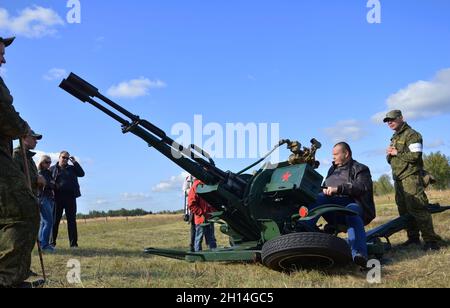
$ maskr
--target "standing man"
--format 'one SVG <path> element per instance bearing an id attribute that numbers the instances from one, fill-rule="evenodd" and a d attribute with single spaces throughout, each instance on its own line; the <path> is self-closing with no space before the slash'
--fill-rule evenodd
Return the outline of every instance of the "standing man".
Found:
<path id="1" fill-rule="evenodd" d="M 31 263 L 31 254 L 36 242 L 39 229 L 39 213 L 37 200 L 28 187 L 25 176 L 14 162 L 12 158 L 12 140 L 30 135 L 30 129 L 28 125 L 15 110 L 12 97 L 2 78 L 0 78 L 0 201 L 0 287 L 36 287 L 44 284 L 42 279 L 30 284 L 24 281 L 29 278 L 29 271 Z M 14 38 L 4 39 L 0 37 L 0 66 L 6 63 L 5 56 L 5 48 L 12 44 Z"/>
<path id="2" fill-rule="evenodd" d="M 425 243 L 423 250 L 440 250 L 438 243 L 442 239 L 435 233 L 431 215 L 426 208 L 429 203 L 425 191 L 422 175 L 424 163 L 423 162 L 423 140 L 421 135 L 410 127 L 404 120 L 401 110 L 395 110 L 388 113 L 384 121 L 395 133 L 392 138 L 390 147 L 387 150 L 387 159 L 393 170 L 393 177 L 395 182 L 396 202 L 401 216 L 410 215 L 407 231 L 408 239 L 402 246 L 421 245 L 419 231 L 421 232 Z"/>
<path id="3" fill-rule="evenodd" d="M 188 205 L 191 212 L 194 216 L 196 228 L 195 237 L 195 252 L 199 252 L 202 251 L 202 247 L 203 237 L 205 237 L 207 244 L 211 250 L 216 249 L 217 245 L 215 236 L 214 225 L 213 223 L 207 223 L 211 213 L 215 212 L 214 208 L 202 198 L 197 194 L 197 190 L 198 186 L 204 184 L 199 180 L 195 180 L 193 185 L 189 193 L 188 200 Z"/>
<path id="4" fill-rule="evenodd" d="M 194 178 L 192 175 L 188 175 L 185 180 L 184 185 L 183 183 L 184 200 L 185 204 L 184 208 L 185 214 L 184 220 L 190 225 L 190 250 L 191 252 L 195 252 L 195 247 L 196 227 L 195 222 L 194 215 L 190 210 L 188 205 L 188 201 L 189 193 L 192 187 L 194 182 Z"/>
<path id="5" fill-rule="evenodd" d="M 77 204 L 76 199 L 81 197 L 80 186 L 78 180 L 79 177 L 84 177 L 85 173 L 80 165 L 73 156 L 71 156 L 66 150 L 60 153 L 58 164 L 52 166 L 50 170 L 56 183 L 55 194 L 55 218 L 53 232 L 53 239 L 51 245 L 55 248 L 60 223 L 64 210 L 66 215 L 67 220 L 69 240 L 71 248 L 78 248 L 78 238 L 76 218 L 77 210 Z M 70 160 L 73 165 L 68 165 Z"/>
<path id="6" fill-rule="evenodd" d="M 23 157 L 23 151 L 20 146 L 15 149 L 14 148 L 13 157 L 14 160 L 24 174 L 26 172 L 25 163 L 25 158 L 28 163 L 28 170 L 31 182 L 32 190 L 36 197 L 38 196 L 39 190 L 43 188 L 46 184 L 46 182 L 44 178 L 38 174 L 37 166 L 33 159 L 36 153 L 31 151 L 36 148 L 39 140 L 42 140 L 42 135 L 37 134 L 32 130 L 23 140 L 23 144 L 25 148 L 26 158 Z"/>

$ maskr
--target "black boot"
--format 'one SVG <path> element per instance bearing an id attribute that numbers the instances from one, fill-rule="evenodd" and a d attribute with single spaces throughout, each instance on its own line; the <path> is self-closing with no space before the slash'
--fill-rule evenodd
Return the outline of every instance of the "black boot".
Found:
<path id="1" fill-rule="evenodd" d="M 30 289 L 41 288 L 45 285 L 45 281 L 42 279 L 37 279 L 37 280 L 30 282 L 23 282 L 15 287 L 15 288 L 24 289 Z"/>
<path id="2" fill-rule="evenodd" d="M 440 246 L 436 243 L 438 242 L 426 242 L 423 247 L 423 250 L 426 251 L 438 251 L 440 250 Z"/>
<path id="3" fill-rule="evenodd" d="M 364 269 L 368 268 L 367 267 L 368 259 L 364 256 L 361 254 L 357 254 L 354 258 L 354 263 Z"/>
<path id="4" fill-rule="evenodd" d="M 39 275 L 38 274 L 34 272 L 30 269 L 29 272 L 29 277 L 39 277 Z"/>
<path id="5" fill-rule="evenodd" d="M 25 281 L 21 283 L 14 286 L 4 286 L 0 285 L 0 289 L 6 288 L 7 289 L 16 289 L 14 288 L 21 289 L 27 289 L 42 288 L 45 284 L 45 280 L 43 279 L 38 279 L 36 280 L 31 282 Z"/>
<path id="6" fill-rule="evenodd" d="M 418 246 L 422 245 L 421 244 L 421 243 L 420 239 L 408 239 L 408 240 L 399 246 L 402 248 L 408 248 L 413 245 Z"/>

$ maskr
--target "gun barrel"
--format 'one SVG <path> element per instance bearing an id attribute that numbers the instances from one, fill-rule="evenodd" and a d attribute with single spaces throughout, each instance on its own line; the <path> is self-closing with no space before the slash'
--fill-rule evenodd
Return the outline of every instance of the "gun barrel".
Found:
<path id="1" fill-rule="evenodd" d="M 119 122 L 122 126 L 123 133 L 131 133 L 146 141 L 146 142 L 183 169 L 208 185 L 214 185 L 228 180 L 229 174 L 217 168 L 209 155 L 202 149 L 196 146 L 185 147 L 176 142 L 171 138 L 162 130 L 147 120 L 143 120 L 138 116 L 133 114 L 100 93 L 98 89 L 72 72 L 68 78 L 63 80 L 60 85 L 61 88 L 81 101 L 89 103 L 109 116 Z M 123 118 L 93 99 L 96 97 L 126 117 L 130 119 L 130 121 Z M 204 158 L 208 159 L 207 162 Z"/>

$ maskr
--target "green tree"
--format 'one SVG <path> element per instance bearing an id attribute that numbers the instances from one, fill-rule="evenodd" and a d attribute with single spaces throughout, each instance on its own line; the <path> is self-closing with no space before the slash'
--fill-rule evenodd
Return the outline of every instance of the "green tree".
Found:
<path id="1" fill-rule="evenodd" d="M 133 217 L 150 215 L 154 214 L 150 211 L 148 212 L 142 209 L 127 210 L 122 208 L 123 209 L 117 210 L 110 210 L 107 212 L 101 211 L 90 211 L 88 215 L 78 214 L 77 217 L 79 219 L 103 218 L 106 217 Z"/>
<path id="2" fill-rule="evenodd" d="M 379 180 L 374 182 L 374 194 L 378 196 L 389 194 L 394 192 L 394 187 L 391 182 L 391 177 L 388 175 L 384 175 L 379 178 Z"/>
<path id="3" fill-rule="evenodd" d="M 424 155 L 424 166 L 427 171 L 436 179 L 436 183 L 432 187 L 439 189 L 446 189 L 450 187 L 450 158 L 439 152 L 436 153 L 432 153 L 428 155 Z"/>

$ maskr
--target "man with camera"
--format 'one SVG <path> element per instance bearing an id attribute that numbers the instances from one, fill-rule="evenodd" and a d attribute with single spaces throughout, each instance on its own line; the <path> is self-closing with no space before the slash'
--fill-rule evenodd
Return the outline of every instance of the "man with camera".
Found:
<path id="1" fill-rule="evenodd" d="M 55 194 L 55 220 L 53 230 L 53 239 L 51 245 L 56 248 L 56 242 L 59 230 L 59 225 L 64 211 L 65 212 L 67 221 L 69 238 L 71 248 L 78 248 L 78 238 L 76 218 L 77 210 L 77 204 L 76 199 L 81 196 L 80 187 L 78 180 L 79 177 L 84 177 L 85 173 L 80 165 L 74 157 L 70 155 L 66 150 L 60 153 L 58 164 L 49 168 L 56 183 Z M 69 160 L 73 164 L 69 166 Z"/>

